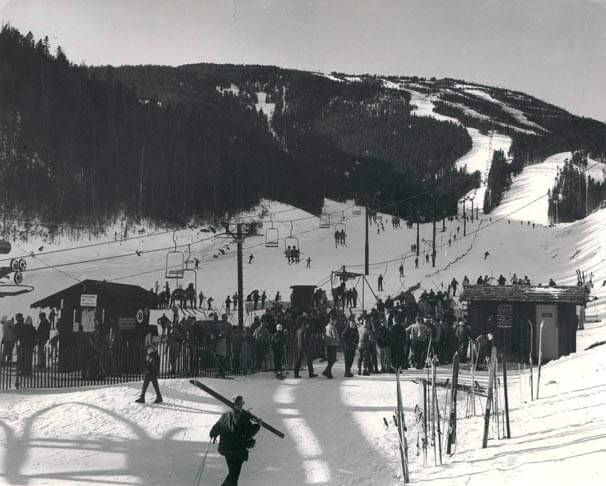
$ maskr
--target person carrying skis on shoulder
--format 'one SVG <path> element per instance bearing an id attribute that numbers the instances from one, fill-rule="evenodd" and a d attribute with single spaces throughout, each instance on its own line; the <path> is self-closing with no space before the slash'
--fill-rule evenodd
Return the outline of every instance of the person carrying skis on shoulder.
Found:
<path id="1" fill-rule="evenodd" d="M 224 413 L 211 429 L 210 434 L 211 439 L 215 444 L 217 436 L 220 438 L 218 449 L 219 454 L 224 455 L 228 469 L 228 474 L 222 485 L 225 486 L 237 486 L 243 462 L 248 460 L 249 456 L 249 449 L 253 448 L 255 444 L 254 436 L 259 430 L 262 422 L 258 419 L 253 419 L 248 413 L 243 410 L 244 400 L 242 396 L 239 395 L 233 399 L 233 409 Z"/>

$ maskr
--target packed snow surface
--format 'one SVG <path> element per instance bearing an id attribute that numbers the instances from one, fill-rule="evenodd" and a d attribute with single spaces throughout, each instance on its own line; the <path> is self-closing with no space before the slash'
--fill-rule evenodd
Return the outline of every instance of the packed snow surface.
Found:
<path id="1" fill-rule="evenodd" d="M 581 222 L 545 227 L 546 217 L 532 202 L 550 187 L 558 167 L 569 154 L 558 154 L 541 164 L 525 168 L 504 199 L 509 208 L 467 223 L 464 231 L 462 219 L 438 223 L 436 268 L 425 262 L 425 255 L 430 252 L 431 224 L 420 225 L 421 256 L 418 270 L 409 246 L 416 241 L 415 229 L 392 229 L 390 215 L 380 213 L 386 230 L 375 224 L 370 227 L 370 284 L 374 287 L 379 273 L 384 276 L 385 297 L 420 282 L 423 288 L 444 289 L 453 277 L 461 277 L 528 275 L 535 284 L 553 278 L 558 284 L 575 285 L 577 268 L 594 275 L 596 301 L 586 311 L 598 320 L 578 333 L 577 353 L 543 367 L 540 400 L 529 402 L 528 370 L 510 369 L 511 440 L 498 440 L 496 428 L 492 426 L 488 449 L 480 450 L 483 422 L 480 416 L 465 419 L 466 395 L 460 393 L 457 449 L 453 457 L 444 456 L 444 466 L 434 466 L 432 450 L 427 469 L 416 452 L 416 427 L 412 411 L 418 401 L 418 386 L 411 381 L 425 373 L 409 370 L 404 376 L 403 394 L 407 421 L 411 477 L 415 484 L 465 485 L 470 484 L 603 484 L 599 477 L 606 455 L 606 357 L 603 345 L 584 352 L 586 346 L 606 339 L 604 326 L 606 210 L 597 210 Z M 53 391 L 12 391 L 0 393 L 0 484 L 23 485 L 114 484 L 191 485 L 208 442 L 208 431 L 225 408 L 183 380 L 163 380 L 161 384 L 166 401 L 163 405 L 134 404 L 141 383 L 94 388 Z M 333 379 L 276 380 L 268 372 L 229 381 L 206 379 L 207 383 L 228 397 L 241 393 L 257 415 L 286 433 L 284 441 L 262 431 L 242 474 L 242 485 L 400 485 L 396 430 L 383 425 L 383 417 L 390 421 L 395 404 L 395 384 L 391 374 L 343 379 L 342 355 Z M 245 294 L 255 288 L 267 290 L 270 299 L 278 289 L 287 300 L 292 284 L 316 284 L 328 289 L 330 272 L 343 266 L 352 271 L 362 271 L 364 225 L 355 205 L 326 200 L 324 209 L 330 214 L 331 228 L 320 230 L 317 217 L 287 205 L 268 201 L 240 217 L 246 220 L 262 219 L 280 230 L 280 248 L 265 248 L 263 234 L 245 240 L 245 263 L 253 253 L 253 261 L 244 265 Z M 167 249 L 173 246 L 172 232 L 149 236 L 149 231 L 128 241 L 114 241 L 113 233 L 96 241 L 101 245 L 51 254 L 44 251 L 77 247 L 79 243 L 63 241 L 39 251 L 40 239 L 17 244 L 10 257 L 29 254 L 25 281 L 37 288 L 30 294 L 1 300 L 1 314 L 36 314 L 29 304 L 85 278 L 106 279 L 152 287 L 156 280 L 163 284 Z M 191 245 L 191 256 L 201 260 L 197 284 L 219 304 L 236 289 L 235 244 L 198 226 L 179 230 L 175 235 L 178 245 Z M 226 472 L 224 462 L 211 444 L 203 484 L 219 484 Z M 294 236 L 302 252 L 302 263 L 289 265 L 282 251 Z M 333 231 L 341 222 L 346 224 L 347 246 L 334 247 Z M 446 367 L 439 369 L 439 380 L 445 380 L 451 371 Z M 469 384 L 470 376 L 464 367 L 460 381 Z M 405 279 L 398 278 L 398 265 L 404 263 Z M 480 372 L 477 380 L 485 386 L 486 376 Z M 366 291 L 366 307 L 375 299 Z M 445 399 L 443 388 L 438 396 L 442 407 Z M 484 399 L 477 402 L 478 413 L 485 406 Z M 309 270 L 304 262 L 309 255 L 312 259 Z"/>
<path id="2" fill-rule="evenodd" d="M 547 132 L 544 128 L 536 123 L 528 120 L 526 116 L 522 111 L 511 106 L 493 97 L 483 89 L 476 88 L 474 89 L 465 89 L 466 92 L 490 102 L 500 107 L 504 111 L 513 116 L 520 123 L 540 132 Z"/>
<path id="3" fill-rule="evenodd" d="M 510 214 L 512 219 L 516 220 L 529 221 L 541 224 L 549 224 L 547 191 L 553 189 L 558 170 L 563 168 L 565 160 L 571 158 L 571 152 L 566 152 L 551 156 L 543 162 L 525 167 L 520 175 L 513 178 L 511 189 L 507 192 L 499 206 L 493 214 L 498 217 Z"/>
<path id="4" fill-rule="evenodd" d="M 205 450 L 209 451 L 201 484 L 220 484 L 227 471 L 223 459 L 208 441 L 209 430 L 226 407 L 181 379 L 160 381 L 165 401 L 161 405 L 132 403 L 139 393 L 140 383 L 75 390 L 6 392 L 0 394 L 0 484 L 15 485 L 128 484 L 155 485 L 192 485 Z M 402 392 L 407 422 L 411 480 L 414 484 L 479 485 L 537 484 L 550 486 L 580 482 L 588 486 L 601 484 L 602 465 L 606 457 L 606 357 L 602 346 L 560 359 L 543 367 L 539 400 L 530 401 L 529 371 L 510 364 L 509 373 L 511 440 L 500 439 L 495 423 L 491 424 L 487 450 L 481 448 L 485 399 L 476 397 L 476 415 L 465 419 L 469 398 L 459 392 L 456 452 L 451 456 L 443 454 L 444 465 L 436 467 L 430 446 L 428 467 L 423 467 L 422 454 L 418 456 L 413 408 L 419 401 L 418 385 L 411 381 L 425 376 L 425 371 L 405 371 Z M 390 420 L 395 406 L 395 381 L 392 374 L 344 379 L 341 355 L 333 381 L 322 378 L 278 381 L 268 372 L 229 381 L 204 378 L 204 382 L 227 397 L 242 394 L 251 411 L 287 435 L 283 441 L 262 429 L 257 436 L 257 443 L 243 469 L 241 483 L 253 486 L 328 485 L 401 485 L 397 433 Z M 579 345 L 588 345 L 606 338 L 606 328 L 600 324 L 580 332 Z M 438 383 L 451 374 L 445 366 L 438 371 Z M 486 372 L 475 376 L 482 387 L 487 386 Z M 469 372 L 463 367 L 460 381 L 470 384 Z M 439 402 L 443 408 L 446 390 L 439 387 Z M 391 425 L 385 428 L 383 418 Z"/>

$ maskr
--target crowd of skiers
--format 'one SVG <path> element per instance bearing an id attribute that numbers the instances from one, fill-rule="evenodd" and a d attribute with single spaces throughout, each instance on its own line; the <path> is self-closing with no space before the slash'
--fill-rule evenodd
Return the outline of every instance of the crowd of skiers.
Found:
<path id="1" fill-rule="evenodd" d="M 46 347 L 50 337 L 51 323 L 43 311 L 39 316 L 37 328 L 35 327 L 31 316 L 24 317 L 22 313 L 17 313 L 14 318 L 10 319 L 6 316 L 2 316 L 0 323 L 2 327 L 2 341 L 0 361 L 0 366 L 10 366 L 13 362 L 15 351 L 16 355 L 17 372 L 21 376 L 31 376 L 34 358 L 34 350 L 38 353 L 36 361 L 38 367 L 43 368 L 46 366 Z M 52 318 L 54 322 L 54 310 Z M 55 347 L 57 343 L 52 343 Z"/>

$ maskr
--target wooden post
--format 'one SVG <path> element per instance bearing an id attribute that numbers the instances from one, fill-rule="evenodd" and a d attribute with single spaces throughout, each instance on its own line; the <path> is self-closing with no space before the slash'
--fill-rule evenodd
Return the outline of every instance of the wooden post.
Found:
<path id="1" fill-rule="evenodd" d="M 434 416 L 434 421 L 436 425 L 437 433 L 437 440 L 439 455 L 439 460 L 441 466 L 442 464 L 442 448 L 441 439 L 440 418 L 438 400 L 437 396 L 436 381 L 436 376 L 437 372 L 436 368 L 437 358 L 432 359 L 432 368 L 433 394 L 433 400 L 432 409 Z"/>
<path id="2" fill-rule="evenodd" d="M 502 364 L 503 370 L 504 395 L 504 407 L 506 430 L 506 438 L 509 439 L 511 438 L 510 428 L 509 411 L 508 393 L 507 380 L 507 371 L 506 360 L 504 359 Z"/>
<path id="3" fill-rule="evenodd" d="M 365 235 L 364 258 L 364 273 L 367 277 L 369 274 L 369 221 L 368 206 L 369 198 L 367 194 L 365 202 Z"/>
<path id="4" fill-rule="evenodd" d="M 492 346 L 491 359 L 489 374 L 489 381 L 487 391 L 488 395 L 487 397 L 485 414 L 484 421 L 484 431 L 483 435 L 482 448 L 487 448 L 488 435 L 490 423 L 491 405 L 493 397 L 493 392 L 495 376 L 497 355 L 497 351 L 496 346 Z"/>
<path id="5" fill-rule="evenodd" d="M 533 384 L 533 360 L 532 356 L 533 350 L 533 341 L 534 325 L 532 321 L 528 320 L 529 328 L 529 339 L 530 343 L 529 356 L 529 366 L 530 372 L 529 376 L 530 382 L 530 393 L 531 401 L 535 400 L 534 399 Z"/>
<path id="6" fill-rule="evenodd" d="M 427 437 L 427 411 L 428 413 L 427 406 L 427 380 L 423 379 L 423 465 L 427 467 L 427 448 L 428 444 Z"/>
<path id="7" fill-rule="evenodd" d="M 453 369 L 451 395 L 450 411 L 448 435 L 447 452 L 450 456 L 454 451 L 453 448 L 456 442 L 457 398 L 458 377 L 459 369 L 459 357 L 458 352 L 455 352 L 453 362 Z"/>
<path id="8" fill-rule="evenodd" d="M 543 333 L 544 321 L 541 321 L 540 325 L 539 334 L 539 344 L 538 365 L 538 369 L 537 388 L 536 395 L 537 401 L 539 398 L 539 392 L 541 375 L 542 359 L 542 339 Z"/>
<path id="9" fill-rule="evenodd" d="M 237 245 L 237 276 L 238 298 L 238 326 L 240 330 L 244 330 L 244 316 L 243 309 L 244 305 L 243 276 L 243 251 L 242 244 L 243 240 L 242 231 L 242 224 L 238 222 L 237 227 L 236 239 Z"/>

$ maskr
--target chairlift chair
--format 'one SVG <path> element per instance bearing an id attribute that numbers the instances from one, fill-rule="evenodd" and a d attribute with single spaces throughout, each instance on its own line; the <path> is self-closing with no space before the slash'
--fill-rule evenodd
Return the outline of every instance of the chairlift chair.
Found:
<path id="1" fill-rule="evenodd" d="M 183 252 L 174 250 L 167 252 L 166 257 L 165 279 L 182 279 L 184 275 L 184 256 Z"/>
<path id="2" fill-rule="evenodd" d="M 324 210 L 322 210 L 320 217 L 319 227 L 322 228 L 329 228 L 330 226 L 330 214 L 329 214 Z"/>
<path id="3" fill-rule="evenodd" d="M 272 227 L 267 229 L 265 233 L 265 247 L 271 248 L 275 248 L 279 246 L 279 230 L 273 227 L 273 221 L 272 223 Z"/>
<path id="4" fill-rule="evenodd" d="M 299 248 L 299 241 L 297 237 L 290 236 L 286 238 L 285 239 L 285 244 L 284 242 L 285 250 L 286 251 L 290 250 L 289 249 L 293 250 L 298 250 Z"/>

